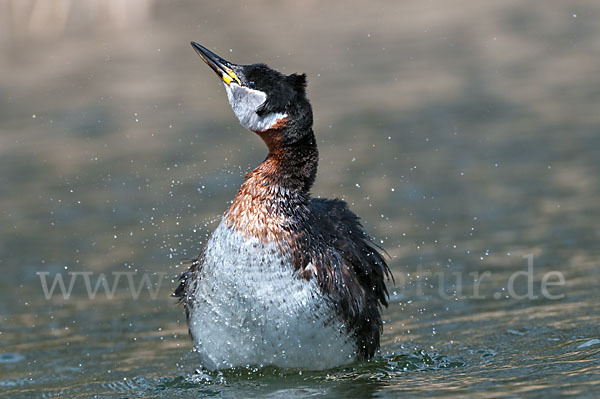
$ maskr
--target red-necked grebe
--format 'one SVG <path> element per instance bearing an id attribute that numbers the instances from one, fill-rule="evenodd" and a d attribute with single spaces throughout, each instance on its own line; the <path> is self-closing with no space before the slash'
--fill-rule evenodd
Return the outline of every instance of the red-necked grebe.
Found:
<path id="1" fill-rule="evenodd" d="M 263 64 L 237 65 L 227 61 L 197 43 L 191 42 L 197 53 L 216 73 L 223 82 L 231 107 L 242 125 L 260 136 L 268 148 L 268 156 L 255 170 L 249 173 L 200 256 L 183 275 L 175 294 L 185 306 L 190 334 L 204 367 L 211 370 L 244 366 L 271 366 L 325 369 L 358 360 L 371 358 L 379 347 L 382 328 L 381 305 L 387 305 L 387 292 L 384 279 L 391 275 L 384 259 L 362 227 L 358 218 L 343 201 L 311 198 L 309 191 L 316 177 L 318 154 L 313 125 L 312 109 L 306 96 L 306 75 L 284 75 Z"/>

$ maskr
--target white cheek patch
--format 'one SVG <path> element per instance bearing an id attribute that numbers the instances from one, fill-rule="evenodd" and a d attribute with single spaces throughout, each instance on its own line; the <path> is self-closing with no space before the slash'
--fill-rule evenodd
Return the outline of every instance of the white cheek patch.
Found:
<path id="1" fill-rule="evenodd" d="M 248 88 L 232 83 L 228 85 L 224 83 L 228 98 L 234 112 L 242 125 L 250 130 L 258 132 L 267 130 L 273 126 L 282 119 L 286 118 L 288 114 L 282 113 L 272 113 L 262 116 L 257 115 L 256 110 L 263 104 L 267 97 L 266 93 L 261 91 Z"/>

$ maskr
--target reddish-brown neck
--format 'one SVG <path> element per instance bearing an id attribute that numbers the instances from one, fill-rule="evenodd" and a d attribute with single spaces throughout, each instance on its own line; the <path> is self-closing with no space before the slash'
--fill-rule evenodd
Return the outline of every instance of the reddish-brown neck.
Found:
<path id="1" fill-rule="evenodd" d="M 315 178 L 316 174 L 318 155 L 316 144 L 312 131 L 296 142 L 286 144 L 283 136 L 284 132 L 271 129 L 267 131 L 258 133 L 268 146 L 269 153 L 266 159 L 253 171 L 247 174 L 245 180 L 225 215 L 225 220 L 229 226 L 250 235 L 268 240 L 281 239 L 284 232 L 289 230 L 295 219 L 303 217 L 302 213 L 307 211 L 308 203 L 310 199 L 309 190 Z"/>
<path id="2" fill-rule="evenodd" d="M 265 143 L 270 153 L 276 153 L 282 150 L 282 146 L 284 131 L 288 122 L 288 118 L 282 118 L 267 130 L 254 132 L 257 133 Z"/>

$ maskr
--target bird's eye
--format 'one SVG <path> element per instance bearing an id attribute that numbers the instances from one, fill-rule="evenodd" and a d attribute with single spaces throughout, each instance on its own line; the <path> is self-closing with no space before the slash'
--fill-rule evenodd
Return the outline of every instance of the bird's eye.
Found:
<path id="1" fill-rule="evenodd" d="M 247 83 L 248 87 L 253 88 L 255 86 L 255 82 L 251 81 L 250 81 Z"/>

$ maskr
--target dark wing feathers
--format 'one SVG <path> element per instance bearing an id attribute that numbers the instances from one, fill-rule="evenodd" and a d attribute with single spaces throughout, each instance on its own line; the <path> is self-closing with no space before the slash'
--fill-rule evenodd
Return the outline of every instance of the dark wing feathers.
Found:
<path id="1" fill-rule="evenodd" d="M 189 269 L 188 271 L 181 273 L 178 278 L 179 283 L 177 287 L 171 296 L 178 298 L 178 303 L 184 302 L 187 295 L 187 291 L 188 279 L 190 279 L 192 273 Z"/>
<path id="2" fill-rule="evenodd" d="M 309 203 L 316 220 L 313 226 L 327 242 L 342 254 L 346 264 L 352 268 L 364 289 L 372 292 L 383 305 L 387 306 L 388 293 L 384 280 L 393 277 L 385 260 L 380 252 L 381 248 L 374 243 L 364 230 L 357 215 L 348 209 L 346 202 L 340 200 L 314 199 Z"/>
<path id="3" fill-rule="evenodd" d="M 190 308 L 194 306 L 194 302 L 191 296 L 193 293 L 195 285 L 199 283 L 199 277 L 198 275 L 202 267 L 204 250 L 198 257 L 189 264 L 188 270 L 182 273 L 178 278 L 179 284 L 176 289 L 171 295 L 178 298 L 178 303 L 182 303 L 184 306 L 186 315 L 186 319 L 189 327 L 189 322 Z M 191 337 L 191 330 L 187 329 Z"/>
<path id="4" fill-rule="evenodd" d="M 388 306 L 388 293 L 384 279 L 393 277 L 390 270 L 378 247 L 365 232 L 357 215 L 351 212 L 343 200 L 311 199 L 310 207 L 313 218 L 311 225 L 312 235 L 324 241 L 330 255 L 320 267 L 326 275 L 319 274 L 321 285 L 334 300 L 338 299 L 338 309 L 356 335 L 360 351 L 365 359 L 371 358 L 379 346 L 379 339 L 382 328 L 380 305 Z M 322 284 L 333 279 L 337 284 Z M 337 252 L 339 256 L 332 255 L 331 251 Z"/>

